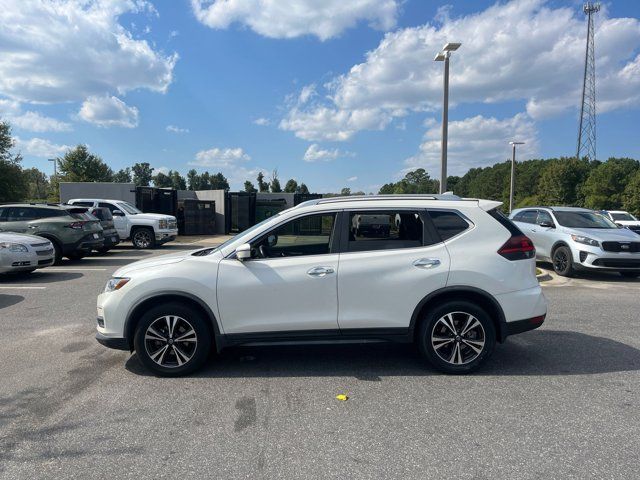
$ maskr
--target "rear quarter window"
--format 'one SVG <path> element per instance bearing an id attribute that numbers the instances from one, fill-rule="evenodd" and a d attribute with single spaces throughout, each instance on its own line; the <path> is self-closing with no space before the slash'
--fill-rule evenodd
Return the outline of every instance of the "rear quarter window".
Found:
<path id="1" fill-rule="evenodd" d="M 523 235 L 523 232 L 508 218 L 498 209 L 494 209 L 487 212 L 493 218 L 510 232 L 512 236 Z M 517 218 L 519 214 L 514 218 Z"/>
<path id="2" fill-rule="evenodd" d="M 462 217 L 459 213 L 452 211 L 429 210 L 428 213 L 438 233 L 443 241 L 445 241 L 461 233 L 470 228 L 470 224 L 465 220 Z"/>

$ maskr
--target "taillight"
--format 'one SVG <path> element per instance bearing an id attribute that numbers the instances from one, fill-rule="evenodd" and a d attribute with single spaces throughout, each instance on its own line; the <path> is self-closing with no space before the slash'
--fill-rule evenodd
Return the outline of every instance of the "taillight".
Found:
<path id="1" fill-rule="evenodd" d="M 66 226 L 66 227 L 74 229 L 82 229 L 84 224 L 84 222 L 73 222 L 67 225 Z"/>
<path id="2" fill-rule="evenodd" d="M 529 259 L 535 257 L 535 247 L 528 237 L 524 235 L 516 235 L 511 237 L 507 241 L 498 251 L 499 254 L 509 260 L 516 260 Z"/>

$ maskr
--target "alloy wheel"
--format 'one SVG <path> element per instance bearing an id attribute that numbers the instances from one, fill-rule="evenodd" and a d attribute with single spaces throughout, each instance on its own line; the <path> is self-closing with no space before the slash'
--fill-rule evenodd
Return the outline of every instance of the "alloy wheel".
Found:
<path id="1" fill-rule="evenodd" d="M 145 249 L 150 247 L 152 240 L 151 235 L 148 230 L 144 229 L 145 230 L 139 230 L 135 233 L 134 238 L 134 242 L 137 247 Z"/>
<path id="2" fill-rule="evenodd" d="M 146 330 L 144 338 L 144 345 L 149 358 L 159 365 L 166 368 L 175 368 L 180 367 L 189 362 L 195 353 L 197 348 L 197 335 L 195 330 L 191 324 L 185 319 L 179 316 L 167 315 L 158 318 L 152 322 Z"/>
<path id="3" fill-rule="evenodd" d="M 564 250 L 559 250 L 555 253 L 553 261 L 554 269 L 558 272 L 563 272 L 567 269 L 568 263 L 568 256 Z"/>
<path id="4" fill-rule="evenodd" d="M 431 332 L 431 342 L 434 352 L 444 361 L 453 365 L 465 365 L 475 360 L 483 351 L 485 347 L 486 336 L 485 331 L 480 321 L 474 316 L 468 313 L 459 311 L 446 314 L 436 321 Z"/>

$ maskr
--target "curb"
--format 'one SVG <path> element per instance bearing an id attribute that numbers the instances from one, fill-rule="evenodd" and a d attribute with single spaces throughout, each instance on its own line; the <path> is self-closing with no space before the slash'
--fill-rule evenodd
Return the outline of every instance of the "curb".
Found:
<path id="1" fill-rule="evenodd" d="M 543 271 L 543 273 L 536 275 L 538 282 L 543 282 L 547 281 L 552 280 L 552 276 L 547 272 Z"/>

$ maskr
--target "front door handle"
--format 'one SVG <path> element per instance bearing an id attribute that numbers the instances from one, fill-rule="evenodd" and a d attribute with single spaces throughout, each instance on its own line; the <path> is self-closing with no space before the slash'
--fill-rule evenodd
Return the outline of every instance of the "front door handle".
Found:
<path id="1" fill-rule="evenodd" d="M 36 229 L 39 227 L 37 226 L 28 226 L 29 229 Z"/>
<path id="2" fill-rule="evenodd" d="M 334 273 L 334 269 L 330 267 L 319 266 L 315 267 L 314 267 L 307 271 L 307 275 L 314 277 L 323 277 L 329 274 L 333 274 Z"/>
<path id="3" fill-rule="evenodd" d="M 427 269 L 434 268 L 440 265 L 441 263 L 439 259 L 431 258 L 422 258 L 413 262 L 413 265 L 418 268 Z"/>

